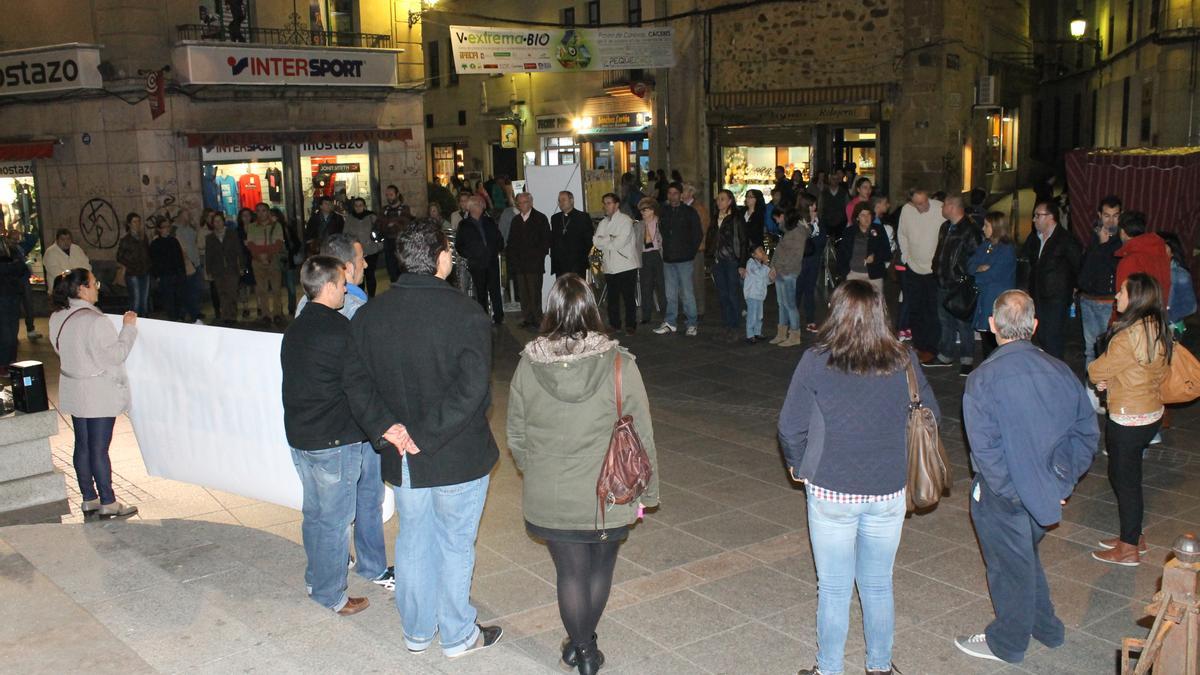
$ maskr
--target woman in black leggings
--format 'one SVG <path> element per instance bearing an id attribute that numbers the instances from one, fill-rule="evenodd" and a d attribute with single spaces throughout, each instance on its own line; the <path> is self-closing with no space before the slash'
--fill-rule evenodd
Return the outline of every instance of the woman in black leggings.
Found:
<path id="1" fill-rule="evenodd" d="M 587 675 L 597 672 L 604 663 L 595 632 L 609 596 L 620 544 L 628 537 L 629 526 L 640 517 L 642 506 L 652 507 L 658 504 L 658 475 L 648 400 L 634 357 L 607 336 L 591 288 L 579 276 L 569 274 L 559 278 L 550 292 L 539 337 L 526 345 L 511 384 L 507 418 L 508 446 L 518 467 L 524 474 L 523 510 L 528 534 L 545 541 L 556 568 L 558 604 L 567 636 L 562 645 L 562 667 Z M 653 473 L 642 498 L 626 505 L 598 505 L 596 486 L 618 413 L 617 390 L 622 414 L 633 417 L 634 426 L 650 459 Z"/>

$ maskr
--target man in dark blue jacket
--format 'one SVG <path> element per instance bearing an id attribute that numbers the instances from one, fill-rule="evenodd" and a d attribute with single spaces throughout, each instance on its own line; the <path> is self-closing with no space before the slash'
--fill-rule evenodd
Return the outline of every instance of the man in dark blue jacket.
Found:
<path id="1" fill-rule="evenodd" d="M 989 324 L 1000 346 L 968 377 L 963 403 L 963 416 L 976 475 L 971 494 L 970 510 L 987 569 L 987 580 L 997 618 L 981 633 L 956 638 L 956 646 L 965 653 L 978 658 L 1016 663 L 1022 660 L 1031 636 L 1052 649 L 1064 643 L 1064 626 L 1056 616 L 1037 548 L 1047 528 L 1061 520 L 1062 506 L 1092 462 L 1099 438 L 1096 416 L 1080 381 L 1063 362 L 1050 356 L 1030 342 L 1037 327 L 1033 298 L 1021 290 L 1011 290 L 999 295 Z"/>

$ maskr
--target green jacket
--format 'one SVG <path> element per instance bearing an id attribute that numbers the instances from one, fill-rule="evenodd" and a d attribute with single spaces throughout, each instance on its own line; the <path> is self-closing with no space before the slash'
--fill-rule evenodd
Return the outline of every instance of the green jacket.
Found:
<path id="1" fill-rule="evenodd" d="M 567 530 L 593 530 L 599 527 L 596 485 L 616 418 L 614 363 L 618 350 L 622 358 L 623 413 L 633 417 L 636 430 L 652 463 L 653 473 L 641 504 L 655 507 L 659 500 L 659 480 L 655 445 L 647 395 L 633 355 L 603 335 L 593 334 L 584 339 L 551 341 L 541 337 L 528 344 L 512 379 L 508 404 L 507 439 L 510 452 L 524 476 L 523 506 L 525 521 L 544 528 Z M 610 528 L 631 524 L 637 519 L 637 504 L 615 505 L 606 510 L 604 526 Z"/>

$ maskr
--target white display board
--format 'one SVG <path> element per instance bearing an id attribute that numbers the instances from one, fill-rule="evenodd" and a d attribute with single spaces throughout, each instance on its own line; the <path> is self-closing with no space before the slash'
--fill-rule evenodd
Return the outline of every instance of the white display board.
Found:
<path id="1" fill-rule="evenodd" d="M 583 187 L 581 167 L 577 164 L 553 166 L 525 166 L 525 188 L 533 197 L 534 208 L 543 213 L 550 219 L 554 214 L 559 213 L 558 202 L 558 194 L 564 190 L 572 192 L 575 198 L 575 207 L 582 210 L 586 202 Z M 550 271 L 550 258 L 546 257 L 542 293 L 542 303 L 544 307 L 555 278 Z"/>
<path id="2" fill-rule="evenodd" d="M 137 319 L 138 337 L 126 362 L 132 400 L 130 417 L 148 474 L 221 490 L 234 494 L 299 510 L 302 504 L 302 488 L 292 460 L 283 425 L 280 334 L 178 323 L 141 318 Z M 395 511 L 390 491 L 384 491 L 383 516 L 386 522 Z M 122 317 L 108 315 L 119 331 Z"/>

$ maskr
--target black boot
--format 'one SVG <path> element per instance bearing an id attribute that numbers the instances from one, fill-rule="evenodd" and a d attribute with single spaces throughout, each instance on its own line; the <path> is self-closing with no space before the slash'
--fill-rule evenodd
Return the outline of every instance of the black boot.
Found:
<path id="1" fill-rule="evenodd" d="M 559 665 L 560 669 L 566 672 L 572 672 L 578 666 L 577 647 L 571 643 L 570 638 L 566 636 L 561 643 L 562 659 Z M 590 644 L 594 650 L 597 660 L 597 668 L 604 665 L 605 659 L 604 653 L 596 647 L 596 636 L 594 633 L 591 638 Z"/>
<path id="2" fill-rule="evenodd" d="M 601 657 L 594 639 L 586 645 L 582 645 L 576 646 L 577 666 L 580 675 L 595 675 L 600 669 L 602 665 Z"/>

